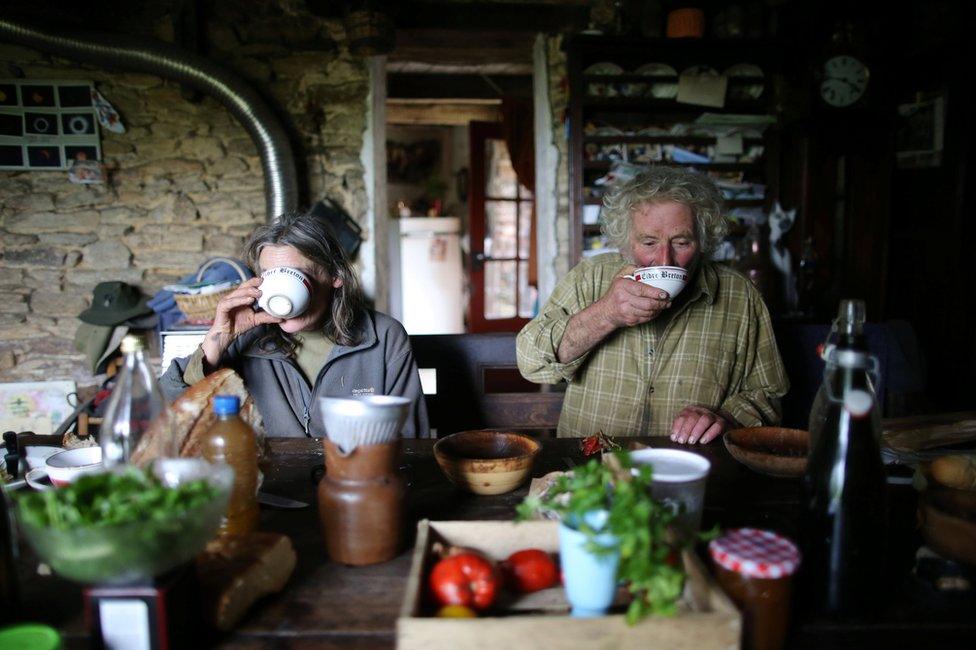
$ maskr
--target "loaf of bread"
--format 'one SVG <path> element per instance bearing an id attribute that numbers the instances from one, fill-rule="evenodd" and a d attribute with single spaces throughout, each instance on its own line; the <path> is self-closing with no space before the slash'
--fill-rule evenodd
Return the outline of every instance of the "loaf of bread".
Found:
<path id="1" fill-rule="evenodd" d="M 141 465 L 167 454 L 169 436 L 173 436 L 181 457 L 197 457 L 201 455 L 199 446 L 200 436 L 210 428 L 215 420 L 211 407 L 213 397 L 219 394 L 235 395 L 241 399 L 240 416 L 260 434 L 262 430 L 260 416 L 240 376 L 230 369 L 220 369 L 191 386 L 168 407 L 169 422 L 166 428 L 159 419 L 152 424 L 146 432 L 132 456 L 132 463 Z"/>
<path id="2" fill-rule="evenodd" d="M 941 485 L 958 489 L 971 490 L 976 490 L 976 455 L 968 455 L 960 454 L 943 456 L 933 461 L 931 465 L 931 472 L 933 479 Z"/>
<path id="3" fill-rule="evenodd" d="M 196 565 L 201 589 L 201 600 L 205 620 L 218 630 L 225 631 L 233 629 L 254 602 L 263 596 L 281 591 L 294 570 L 297 558 L 290 538 L 280 534 L 264 532 L 253 532 L 219 538 L 210 543 L 205 551 L 198 556 Z"/>

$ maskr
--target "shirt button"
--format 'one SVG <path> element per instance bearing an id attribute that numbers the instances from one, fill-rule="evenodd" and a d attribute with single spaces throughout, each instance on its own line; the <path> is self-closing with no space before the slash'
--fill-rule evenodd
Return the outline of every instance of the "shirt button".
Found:
<path id="1" fill-rule="evenodd" d="M 654 350 L 653 348 L 649 348 L 647 353 L 649 357 L 650 356 L 653 356 L 654 352 Z"/>
<path id="2" fill-rule="evenodd" d="M 649 387 L 648 392 L 650 394 L 654 393 L 654 387 L 652 386 L 653 387 Z"/>

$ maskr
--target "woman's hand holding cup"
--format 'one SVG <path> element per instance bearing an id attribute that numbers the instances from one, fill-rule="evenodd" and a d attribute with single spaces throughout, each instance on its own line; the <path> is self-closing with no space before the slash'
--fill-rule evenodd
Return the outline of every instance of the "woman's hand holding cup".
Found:
<path id="1" fill-rule="evenodd" d="M 265 311 L 255 311 L 253 307 L 261 296 L 261 290 L 258 288 L 262 281 L 262 277 L 256 277 L 242 283 L 233 291 L 219 301 L 216 309 L 214 321 L 204 340 L 202 347 L 207 363 L 215 367 L 221 356 L 233 340 L 242 334 L 260 325 L 279 323 L 283 320 Z"/>

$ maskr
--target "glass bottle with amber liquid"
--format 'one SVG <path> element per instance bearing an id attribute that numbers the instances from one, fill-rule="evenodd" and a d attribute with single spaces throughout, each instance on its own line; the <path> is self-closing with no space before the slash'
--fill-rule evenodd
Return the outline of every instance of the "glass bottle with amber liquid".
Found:
<path id="1" fill-rule="evenodd" d="M 257 499 L 258 481 L 258 450 L 255 431 L 239 417 L 240 401 L 236 395 L 216 395 L 213 401 L 213 411 L 217 419 L 201 440 L 202 456 L 211 463 L 228 465 L 234 470 L 234 479 L 226 515 L 221 526 L 220 535 L 251 532 L 257 528 L 259 516 L 259 507 Z"/>
<path id="2" fill-rule="evenodd" d="M 804 483 L 803 539 L 806 591 L 812 610 L 835 617 L 848 617 L 869 613 L 879 605 L 883 585 L 887 519 L 886 482 L 878 440 L 877 402 L 868 379 L 868 371 L 875 363 L 860 339 L 841 338 L 833 354 L 835 370 L 825 378 L 826 414 L 820 436 L 811 447 Z"/>

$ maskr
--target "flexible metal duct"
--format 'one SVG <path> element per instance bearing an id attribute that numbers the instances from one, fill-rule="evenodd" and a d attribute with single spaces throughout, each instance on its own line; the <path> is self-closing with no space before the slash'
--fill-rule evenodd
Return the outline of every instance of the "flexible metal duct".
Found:
<path id="1" fill-rule="evenodd" d="M 270 222 L 285 212 L 296 208 L 298 198 L 295 162 L 285 130 L 266 102 L 243 80 L 206 58 L 161 42 L 149 42 L 126 35 L 99 33 L 75 33 L 71 36 L 56 35 L 0 17 L 0 40 L 9 42 L 108 68 L 150 73 L 180 82 L 211 96 L 227 107 L 242 124 L 257 146 L 260 153 L 265 181 L 267 218 Z"/>

